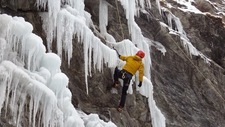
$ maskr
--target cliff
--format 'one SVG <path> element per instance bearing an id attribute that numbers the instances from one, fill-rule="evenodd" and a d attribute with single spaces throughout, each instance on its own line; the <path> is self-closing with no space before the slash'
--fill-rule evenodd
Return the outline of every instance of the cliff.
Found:
<path id="1" fill-rule="evenodd" d="M 146 12 L 141 10 L 139 15 L 134 18 L 140 28 L 144 37 L 149 38 L 152 42 L 149 48 L 152 64 L 144 66 L 151 66 L 151 80 L 153 85 L 154 97 L 156 104 L 166 119 L 166 127 L 225 127 L 225 109 L 224 111 L 225 104 L 225 82 L 225 56 L 225 42 L 225 31 L 224 14 L 219 12 L 224 11 L 225 3 L 221 0 L 211 0 L 211 2 L 207 2 L 203 0 L 198 0 L 192 3 L 200 13 L 189 11 L 184 5 L 172 0 L 160 1 L 160 9 L 156 1 L 151 1 L 151 8 L 147 8 Z M 98 72 L 92 68 L 93 75 L 88 77 L 89 95 L 86 92 L 84 60 L 82 44 L 78 42 L 77 38 L 73 38 L 73 51 L 69 67 L 68 60 L 65 56 L 65 51 L 63 53 L 61 70 L 69 77 L 69 88 L 72 93 L 72 102 L 75 107 L 87 113 L 95 113 L 99 114 L 100 118 L 106 121 L 112 120 L 118 127 L 152 127 L 150 114 L 151 110 L 148 105 L 148 99 L 136 91 L 135 85 L 133 85 L 134 90 L 134 94 L 128 94 L 125 109 L 121 114 L 117 112 L 116 108 L 120 99 L 120 95 L 121 91 L 119 89 L 119 94 L 112 94 L 108 88 L 113 84 L 112 74 L 112 70 L 105 65 L 102 72 Z M 36 0 L 0 0 L 0 12 L 15 16 L 22 16 L 35 27 L 33 32 L 41 37 L 47 47 L 47 36 L 42 27 L 43 23 L 41 19 L 40 14 L 48 11 L 48 8 L 42 8 L 38 9 L 35 4 Z M 117 42 L 127 39 L 131 39 L 127 22 L 125 11 L 119 1 L 106 0 L 109 8 L 107 32 L 113 36 Z M 91 14 L 91 18 L 97 30 L 99 30 L 99 0 L 85 0 L 85 10 Z M 7 120 L 2 116 L 0 121 L 0 125 L 9 127 Z M 57 53 L 56 40 L 53 41 L 52 51 Z M 164 55 L 161 50 L 163 46 L 166 51 Z M 192 43 L 190 44 L 185 41 L 186 37 Z M 100 38 L 104 43 L 104 38 Z M 97 37 L 100 34 L 95 33 Z M 172 17 L 170 21 L 169 17 Z"/>

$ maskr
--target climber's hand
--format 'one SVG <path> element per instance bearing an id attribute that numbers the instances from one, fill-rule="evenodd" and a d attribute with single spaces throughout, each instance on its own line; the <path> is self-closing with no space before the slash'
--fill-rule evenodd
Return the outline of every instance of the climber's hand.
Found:
<path id="1" fill-rule="evenodd" d="M 142 82 L 140 82 L 138 86 L 141 87 L 142 86 Z"/>

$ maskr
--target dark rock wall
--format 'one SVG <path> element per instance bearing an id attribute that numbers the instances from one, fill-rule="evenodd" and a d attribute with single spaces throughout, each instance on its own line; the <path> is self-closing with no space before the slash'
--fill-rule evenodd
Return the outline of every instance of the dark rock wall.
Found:
<path id="1" fill-rule="evenodd" d="M 224 51 L 225 29 L 221 19 L 208 14 L 204 15 L 189 13 L 185 13 L 180 11 L 175 8 L 171 8 L 171 12 L 180 18 L 187 35 L 195 47 L 208 57 L 213 60 L 210 65 L 205 63 L 202 58 L 194 56 L 190 57 L 189 53 L 185 50 L 179 37 L 180 36 L 170 35 L 167 29 L 161 27 L 159 21 L 166 21 L 159 14 L 158 9 L 155 4 L 155 1 L 151 1 L 153 7 L 149 10 L 149 15 L 143 14 L 136 18 L 136 21 L 141 28 L 144 36 L 161 43 L 167 50 L 165 56 L 153 46 L 151 48 L 152 66 L 151 70 L 152 77 L 152 81 L 154 88 L 154 98 L 158 107 L 166 117 L 166 127 L 225 127 L 225 100 L 224 89 L 225 73 Z M 82 110 L 87 113 L 97 113 L 103 120 L 107 121 L 111 119 L 118 127 L 151 127 L 150 110 L 146 98 L 135 92 L 131 95 L 128 95 L 126 105 L 123 113 L 119 114 L 115 108 L 118 104 L 120 98 L 120 94 L 111 94 L 108 88 L 112 83 L 112 70 L 106 67 L 100 72 L 93 70 L 93 76 L 88 78 L 89 92 L 88 96 L 86 93 L 86 88 L 84 80 L 84 70 L 83 47 L 75 38 L 73 47 L 74 51 L 69 68 L 65 57 L 63 60 L 61 70 L 70 78 L 69 87 L 73 95 L 73 103 L 76 108 Z M 34 33 L 42 37 L 45 43 L 45 34 L 42 29 L 41 25 L 42 23 L 38 13 L 47 10 L 42 9 L 38 10 L 35 4 L 35 0 L 0 0 L 1 5 L 0 9 L 1 13 L 6 13 L 12 15 L 21 16 L 34 25 Z M 116 41 L 120 41 L 124 38 L 130 38 L 128 33 L 127 22 L 125 16 L 124 10 L 120 4 L 116 5 L 115 1 L 107 0 L 109 4 L 109 25 L 107 28 L 108 32 L 114 36 Z M 85 0 L 85 9 L 90 12 L 95 25 L 98 26 L 98 11 L 99 0 Z M 121 23 L 118 21 L 121 17 Z M 0 125 L 4 123 L 0 121 Z"/>
<path id="2" fill-rule="evenodd" d="M 153 63 L 152 72 L 152 81 L 154 85 L 154 91 L 157 104 L 161 109 L 167 119 L 167 126 L 174 127 L 216 127 L 220 127 L 224 126 L 224 108 L 225 104 L 224 99 L 224 82 L 225 78 L 224 73 L 224 65 L 223 61 L 224 57 L 224 24 L 220 18 L 208 14 L 204 15 L 182 12 L 175 8 L 171 8 L 171 12 L 178 17 L 179 17 L 188 36 L 195 47 L 208 57 L 213 60 L 210 65 L 205 63 L 203 59 L 195 56 L 190 57 L 189 53 L 184 48 L 179 37 L 160 32 L 158 36 L 154 39 L 162 43 L 166 47 L 167 51 L 166 55 L 164 56 L 158 51 L 153 48 L 152 53 L 152 59 Z"/>

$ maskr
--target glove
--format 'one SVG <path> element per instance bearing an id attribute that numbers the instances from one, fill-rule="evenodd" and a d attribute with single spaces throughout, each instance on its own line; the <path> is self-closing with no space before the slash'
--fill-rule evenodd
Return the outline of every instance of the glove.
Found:
<path id="1" fill-rule="evenodd" d="M 142 86 L 142 82 L 140 82 L 138 86 L 141 87 Z"/>

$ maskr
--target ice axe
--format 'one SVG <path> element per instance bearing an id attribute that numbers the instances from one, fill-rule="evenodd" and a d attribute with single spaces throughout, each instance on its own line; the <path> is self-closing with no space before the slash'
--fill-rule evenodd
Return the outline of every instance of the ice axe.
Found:
<path id="1" fill-rule="evenodd" d="M 120 55 L 118 51 L 113 47 L 112 50 L 113 48 L 116 52 L 119 58 L 120 58 Z"/>

